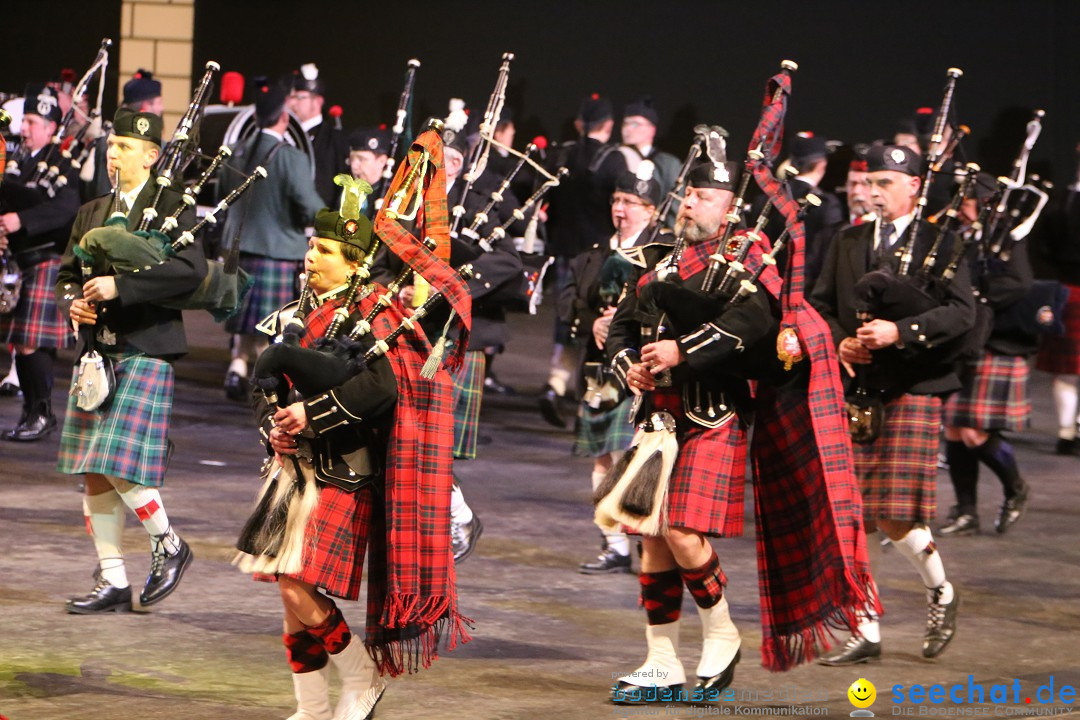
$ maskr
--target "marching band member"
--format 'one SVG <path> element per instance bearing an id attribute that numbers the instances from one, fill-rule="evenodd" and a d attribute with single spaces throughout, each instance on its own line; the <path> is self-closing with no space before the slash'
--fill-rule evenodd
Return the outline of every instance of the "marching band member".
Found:
<path id="1" fill-rule="evenodd" d="M 936 517 L 937 454 L 942 398 L 960 386 L 951 362 L 933 361 L 923 353 L 965 333 L 973 324 L 974 306 L 968 274 L 963 267 L 949 285 L 944 303 L 928 312 L 893 322 L 879 318 L 862 325 L 856 315 L 859 302 L 853 286 L 869 269 L 895 261 L 891 248 L 900 247 L 914 218 L 923 164 L 922 158 L 907 147 L 876 145 L 867 154 L 870 200 L 881 220 L 845 228 L 832 240 L 810 301 L 830 325 L 842 366 L 854 378 L 854 365 L 868 365 L 872 387 L 885 395 L 883 432 L 873 443 L 854 446 L 856 473 L 860 481 L 867 532 L 882 529 L 900 553 L 914 566 L 927 590 L 928 618 L 922 652 L 927 659 L 940 655 L 955 634 L 959 594 L 948 579 L 928 524 Z M 830 665 L 847 665 L 879 659 L 882 651 L 876 615 L 869 612 L 845 646 L 821 662 Z M 932 233 L 924 226 L 915 246 L 915 263 L 921 263 L 933 240 Z"/>
<path id="2" fill-rule="evenodd" d="M 697 669 L 697 688 L 718 693 L 732 683 L 741 645 L 740 633 L 732 621 L 724 591 L 726 578 L 708 538 L 741 536 L 744 518 L 743 499 L 747 454 L 747 425 L 739 413 L 748 409 L 748 384 L 725 363 L 759 341 L 771 342 L 772 313 L 765 291 L 757 293 L 710 324 L 676 338 L 641 345 L 641 323 L 636 318 L 638 292 L 656 276 L 656 267 L 672 253 L 649 245 L 633 253 L 636 270 L 611 321 L 605 348 L 614 372 L 632 395 L 654 392 L 654 406 L 675 416 L 679 446 L 666 495 L 667 532 L 642 536 L 640 591 L 646 618 L 647 658 L 636 671 L 620 678 L 611 695 L 614 703 L 636 703 L 634 688 L 658 686 L 658 701 L 676 700 L 687 678 L 679 654 L 679 628 L 684 585 L 689 590 L 702 618 L 703 649 Z M 738 171 L 738 164 L 703 162 L 689 173 L 687 194 L 679 208 L 677 227 L 682 227 L 688 246 L 678 271 L 685 287 L 700 288 L 711 255 L 718 247 Z M 672 387 L 656 390 L 655 374 L 671 369 Z"/>
<path id="3" fill-rule="evenodd" d="M 4 439 L 14 441 L 35 441 L 45 438 L 55 430 L 57 422 L 52 410 L 51 398 L 56 350 L 74 344 L 70 328 L 56 304 L 52 291 L 60 265 L 59 255 L 80 206 L 74 171 L 65 173 L 69 182 L 51 198 L 26 186 L 38 164 L 52 148 L 51 141 L 62 119 L 57 92 L 48 86 L 32 85 L 27 88 L 21 130 L 23 159 L 5 175 L 0 198 L 0 248 L 6 246 L 13 254 L 22 272 L 23 284 L 19 302 L 11 314 L 0 315 L 0 338 L 15 345 L 14 365 L 23 396 L 22 414 L 16 428 L 5 430 Z"/>
<path id="4" fill-rule="evenodd" d="M 629 398 L 621 397 L 617 382 L 610 374 L 602 360 L 609 327 L 631 266 L 618 252 L 642 244 L 656 207 L 661 201 L 660 185 L 651 175 L 652 165 L 648 162 L 648 178 L 627 172 L 621 177 L 611 198 L 611 217 L 617 231 L 605 246 L 596 245 L 572 259 L 570 282 L 560 295 L 560 311 L 584 337 L 583 373 L 589 384 L 579 406 L 574 454 L 594 458 L 591 487 L 595 491 L 606 474 L 630 444 L 635 430 L 628 417 Z M 580 571 L 586 574 L 631 573 L 630 542 L 625 532 L 601 528 L 604 541 L 598 558 L 580 564 Z M 666 236 L 665 247 L 670 247 L 670 236 Z"/>
<path id="5" fill-rule="evenodd" d="M 336 668 L 343 687 L 333 719 L 358 720 L 369 718 L 387 685 L 383 677 L 426 667 L 437 655 L 439 634 L 457 635 L 462 620 L 457 613 L 448 525 L 451 426 L 449 377 L 442 371 L 432 380 L 424 380 L 419 373 L 430 347 L 420 329 L 393 341 L 390 351 L 360 369 L 341 385 L 314 396 L 291 399 L 283 409 L 270 404 L 258 389 L 252 394 L 259 430 L 272 457 L 259 506 L 241 535 L 239 567 L 260 579 L 277 580 L 284 611 L 284 642 L 294 684 L 298 710 L 291 720 L 330 720 L 328 689 L 329 664 Z M 304 319 L 303 347 L 313 347 L 334 321 L 336 311 L 348 301 L 347 290 L 373 242 L 372 224 L 363 215 L 353 221 L 325 208 L 318 213 L 305 261 L 309 292 L 316 298 Z M 365 556 L 369 567 L 366 633 L 354 634 L 332 598 L 359 600 Z M 343 335 L 370 311 L 385 288 L 374 284 L 360 285 L 342 328 Z M 405 318 L 392 306 L 378 315 L 373 332 L 364 337 L 367 348 Z M 416 612 L 400 625 L 388 623 L 404 593 L 415 602 Z M 264 508 L 267 502 L 286 505 L 288 524 L 271 509 Z M 278 487 L 302 488 L 283 502 Z"/>
<path id="6" fill-rule="evenodd" d="M 306 63 L 294 72 L 291 79 L 291 91 L 288 97 L 288 108 L 296 117 L 311 141 L 315 160 L 315 188 L 325 205 L 331 205 L 337 200 L 339 193 L 332 180 L 336 175 L 347 171 L 348 143 L 343 132 L 325 119 L 323 112 L 326 89 L 324 81 L 320 78 L 318 68 L 312 63 Z"/>
<path id="7" fill-rule="evenodd" d="M 157 191 L 150 172 L 161 151 L 162 118 L 121 108 L 115 113 L 113 130 L 108 139 L 109 176 L 120 175 L 115 197 L 103 196 L 80 208 L 56 282 L 56 298 L 74 323 L 94 327 L 94 346 L 113 361 L 116 383 L 114 396 L 96 411 L 79 410 L 74 394 L 69 399 L 57 465 L 60 472 L 85 476 L 84 515 L 99 558 L 99 580 L 90 594 L 67 601 L 68 613 L 85 614 L 130 610 L 132 600 L 121 547 L 125 505 L 137 515 L 151 539 L 151 569 L 138 599 L 143 607 L 160 602 L 176 589 L 193 556 L 188 544 L 173 530 L 158 489 L 163 485 L 172 447 L 168 434 L 173 401 L 174 361 L 188 352 L 181 312 L 154 303 L 193 291 L 207 274 L 205 251 L 198 240 L 161 264 L 125 273 L 96 277 L 85 282 L 72 250 L 87 231 L 103 225 L 114 203 L 127 213 L 129 230 L 134 230 Z M 162 216 L 181 206 L 181 194 L 167 188 L 157 209 Z"/>

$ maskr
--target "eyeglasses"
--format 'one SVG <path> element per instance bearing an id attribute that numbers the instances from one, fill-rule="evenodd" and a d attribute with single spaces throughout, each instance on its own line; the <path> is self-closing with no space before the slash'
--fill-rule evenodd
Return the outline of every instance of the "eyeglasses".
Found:
<path id="1" fill-rule="evenodd" d="M 642 201 L 629 200 L 622 198 L 611 197 L 609 200 L 611 207 L 621 205 L 630 207 L 637 206 L 643 207 L 648 203 L 640 202 Z"/>
<path id="2" fill-rule="evenodd" d="M 650 123 L 642 120 L 624 120 L 622 124 L 623 127 L 634 128 L 643 126 Z"/>

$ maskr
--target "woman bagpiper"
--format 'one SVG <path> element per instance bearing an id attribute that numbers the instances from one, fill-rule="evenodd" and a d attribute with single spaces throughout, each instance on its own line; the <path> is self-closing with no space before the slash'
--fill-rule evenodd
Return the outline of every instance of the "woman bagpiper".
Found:
<path id="1" fill-rule="evenodd" d="M 392 340 L 386 353 L 354 371 L 347 381 L 304 398 L 277 387 L 284 406 L 272 405 L 264 396 L 257 362 L 253 403 L 263 440 L 272 454 L 260 499 L 240 538 L 238 565 L 262 580 L 277 580 L 284 610 L 284 643 L 294 682 L 298 710 L 289 720 L 359 720 L 370 717 L 387 684 L 382 676 L 414 671 L 436 659 L 440 636 L 451 649 L 465 630 L 457 608 L 449 535 L 450 459 L 453 431 L 449 375 L 441 369 L 430 381 L 419 374 L 430 347 L 419 328 Z M 370 312 L 386 288 L 353 280 L 373 244 L 372 224 L 365 218 L 348 219 L 326 208 L 317 214 L 305 261 L 308 287 L 301 300 L 260 324 L 275 336 L 293 313 L 305 316 L 300 347 L 313 348 L 340 315 L 341 338 Z M 331 597 L 358 600 L 365 552 L 369 563 L 366 633 L 354 635 Z M 392 306 L 379 313 L 361 342 L 369 346 L 386 338 L 404 317 Z M 329 665 L 333 665 L 341 679 L 341 697 L 331 714 L 328 686 Z M 305 368 L 297 367 L 286 372 L 298 385 Z"/>

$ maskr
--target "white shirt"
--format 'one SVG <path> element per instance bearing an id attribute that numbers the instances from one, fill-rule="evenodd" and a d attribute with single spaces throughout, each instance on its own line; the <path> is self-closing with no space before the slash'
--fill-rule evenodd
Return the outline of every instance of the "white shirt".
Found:
<path id="1" fill-rule="evenodd" d="M 615 233 L 610 239 L 610 245 L 611 249 L 624 249 L 634 246 L 642 231 L 638 231 L 638 232 L 626 238 L 620 239 L 618 233 Z"/>
<path id="2" fill-rule="evenodd" d="M 891 241 L 890 247 L 894 246 L 900 237 L 901 238 L 908 227 L 911 223 L 914 217 L 914 210 L 910 213 L 900 217 L 892 221 L 894 232 Z M 881 237 L 881 228 L 884 222 L 880 217 L 875 219 L 875 249 L 878 245 Z"/>
<path id="3" fill-rule="evenodd" d="M 285 140 L 284 135 L 277 132 L 269 128 L 263 128 L 260 132 L 267 134 L 279 142 Z"/>
<path id="4" fill-rule="evenodd" d="M 322 121 L 323 119 L 321 115 L 316 115 L 300 123 L 301 127 L 305 132 L 310 134 L 314 128 L 318 126 Z"/>
<path id="5" fill-rule="evenodd" d="M 149 180 L 149 175 L 146 180 L 131 191 L 127 193 L 121 192 L 119 193 L 120 197 L 126 203 L 129 212 L 134 206 L 136 200 L 146 184 Z"/>

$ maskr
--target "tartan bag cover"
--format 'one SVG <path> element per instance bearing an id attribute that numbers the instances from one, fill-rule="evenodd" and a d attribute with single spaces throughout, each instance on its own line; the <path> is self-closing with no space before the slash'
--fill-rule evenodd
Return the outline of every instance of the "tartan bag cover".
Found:
<path id="1" fill-rule="evenodd" d="M 427 130 L 419 136 L 398 168 L 382 206 L 374 221 L 374 229 L 380 240 L 447 300 L 459 318 L 460 334 L 444 364 L 452 372 L 462 363 L 471 325 L 471 295 L 465 282 L 449 264 L 449 225 L 442 137 L 433 130 Z M 424 198 L 416 220 L 417 235 L 410 233 L 398 220 L 387 213 L 389 201 L 398 190 L 412 167 L 421 161 L 425 153 L 429 156 L 428 173 L 424 179 Z M 424 246 L 417 236 L 434 238 L 437 247 L 433 251 Z"/>
<path id="2" fill-rule="evenodd" d="M 448 651 L 470 639 L 466 628 L 472 622 L 458 613 L 455 572 L 450 544 L 449 513 L 452 479 L 453 422 L 450 375 L 441 368 L 431 381 L 419 374 L 431 347 L 418 324 L 414 330 L 400 334 L 386 354 L 393 367 L 399 391 L 387 447 L 384 507 L 375 502 L 369 539 L 367 621 L 365 645 L 382 672 L 393 676 L 427 667 L 438 657 L 438 646 L 444 635 Z M 309 346 L 325 334 L 339 301 L 325 303 L 310 314 L 302 344 Z M 378 314 L 371 330 L 373 338 L 384 338 L 405 319 L 393 304 Z M 366 316 L 386 289 L 376 284 L 376 291 L 359 300 L 354 315 Z"/>
<path id="3" fill-rule="evenodd" d="M 809 388 L 805 391 L 762 389 L 757 393 L 758 416 L 751 453 L 755 469 L 755 513 L 763 632 L 762 657 L 764 667 L 779 672 L 813 659 L 820 649 L 828 649 L 833 629 L 855 630 L 858 612 L 870 605 L 881 611 L 871 578 L 861 519 L 861 497 L 855 475 L 850 439 L 845 422 L 837 359 L 828 326 L 803 297 L 805 228 L 797 216 L 798 207 L 769 169 L 781 144 L 787 99 L 791 89 L 790 74 L 780 72 L 767 83 L 761 119 L 749 147 L 761 147 L 764 158 L 750 163 L 754 178 L 785 219 L 790 239 L 789 268 L 781 292 L 781 330 L 792 328 L 810 365 Z"/>

